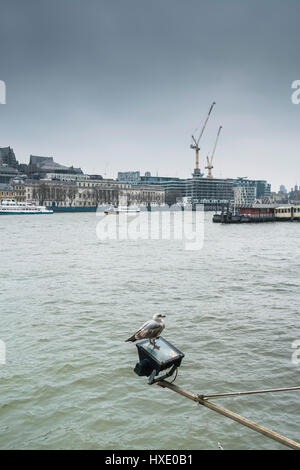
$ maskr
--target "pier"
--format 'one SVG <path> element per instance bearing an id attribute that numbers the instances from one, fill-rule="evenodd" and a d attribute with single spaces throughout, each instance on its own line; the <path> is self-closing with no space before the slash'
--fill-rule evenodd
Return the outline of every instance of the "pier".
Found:
<path id="1" fill-rule="evenodd" d="M 289 205 L 279 206 L 276 204 L 266 204 L 244 205 L 235 205 L 231 206 L 228 202 L 227 206 L 223 206 L 220 213 L 215 213 L 212 219 L 214 223 L 231 224 L 253 223 L 270 222 L 287 222 L 300 221 L 300 205 Z"/>

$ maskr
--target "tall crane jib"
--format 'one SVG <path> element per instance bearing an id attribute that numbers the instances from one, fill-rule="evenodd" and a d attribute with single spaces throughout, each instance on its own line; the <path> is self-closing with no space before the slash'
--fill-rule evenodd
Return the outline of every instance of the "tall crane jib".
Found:
<path id="1" fill-rule="evenodd" d="M 211 171 L 213 168 L 212 162 L 214 157 L 217 145 L 221 130 L 222 130 L 222 126 L 220 126 L 218 130 L 217 136 L 215 142 L 212 154 L 210 159 L 207 155 L 207 166 L 204 168 L 208 170 L 208 173 L 207 178 L 213 179 L 212 171 Z"/>
<path id="2" fill-rule="evenodd" d="M 214 101 L 210 107 L 208 114 L 202 128 L 198 137 L 198 140 L 193 134 L 192 137 L 192 141 L 193 141 L 190 146 L 191 149 L 195 150 L 196 154 L 195 173 L 193 174 L 200 175 L 199 162 L 199 150 L 200 152 L 199 143 L 200 141 L 205 129 L 211 113 L 216 103 Z"/>

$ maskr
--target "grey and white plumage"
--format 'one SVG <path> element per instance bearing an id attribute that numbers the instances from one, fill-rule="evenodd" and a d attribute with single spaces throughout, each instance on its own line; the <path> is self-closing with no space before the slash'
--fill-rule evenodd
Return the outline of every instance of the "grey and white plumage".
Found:
<path id="1" fill-rule="evenodd" d="M 131 337 L 126 340 L 127 341 L 135 342 L 136 340 L 147 339 L 153 339 L 160 335 L 160 333 L 164 330 L 165 326 L 163 319 L 166 315 L 159 314 L 155 314 L 152 319 L 146 322 L 141 326 L 139 330 L 136 331 Z"/>

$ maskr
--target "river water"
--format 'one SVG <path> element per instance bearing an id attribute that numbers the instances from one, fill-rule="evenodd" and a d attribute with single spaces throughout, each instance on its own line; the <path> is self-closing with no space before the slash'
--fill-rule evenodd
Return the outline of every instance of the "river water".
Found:
<path id="1" fill-rule="evenodd" d="M 211 223 L 212 213 L 205 213 L 205 236 L 203 249 L 187 251 L 181 240 L 99 240 L 96 235 L 97 216 L 92 213 L 78 213 L 41 216 L 3 216 L 0 220 L 0 267 L 1 317 L 0 338 L 6 344 L 6 364 L 0 365 L 0 449 L 217 449 L 219 441 L 225 449 L 282 449 L 281 445 L 166 389 L 148 385 L 146 378 L 138 376 L 132 371 L 138 359 L 135 344 L 123 342 L 144 322 L 158 311 L 166 315 L 166 327 L 163 336 L 186 354 L 175 383 L 197 393 L 224 392 L 300 385 L 300 364 L 292 363 L 292 343 L 300 338 L 299 321 L 300 253 L 298 223 L 274 223 L 225 226 Z M 214 399 L 217 403 L 296 440 L 300 440 L 300 391 L 241 397 Z"/>

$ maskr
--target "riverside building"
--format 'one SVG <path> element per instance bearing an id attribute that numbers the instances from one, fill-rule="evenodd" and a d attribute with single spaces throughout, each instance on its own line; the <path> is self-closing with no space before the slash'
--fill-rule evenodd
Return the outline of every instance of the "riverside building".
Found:
<path id="1" fill-rule="evenodd" d="M 249 180 L 246 178 L 239 178 L 235 179 L 229 178 L 225 179 L 219 178 L 206 178 L 199 172 L 193 172 L 193 177 L 185 179 L 174 177 L 151 176 L 150 172 L 146 172 L 144 176 L 140 176 L 139 172 L 124 172 L 118 174 L 118 179 L 121 178 L 123 182 L 130 182 L 135 174 L 135 185 L 155 185 L 164 189 L 167 194 L 172 192 L 181 197 L 186 198 L 194 203 L 204 204 L 205 208 L 209 210 L 217 207 L 225 203 L 234 201 L 236 192 L 236 188 L 243 188 L 243 194 L 245 194 L 247 199 L 247 203 L 251 203 L 258 199 L 271 195 L 271 185 L 264 180 Z"/>
<path id="2" fill-rule="evenodd" d="M 4 183 L 0 183 L 0 202 L 7 199 L 15 199 L 15 192 L 13 186 Z"/>
<path id="3" fill-rule="evenodd" d="M 165 200 L 165 191 L 161 188 L 147 185 L 137 187 L 133 185 L 123 184 L 113 180 L 94 179 L 71 181 L 49 180 L 39 180 L 29 179 L 24 181 L 24 185 L 26 201 L 34 202 L 40 205 L 44 205 L 58 211 L 92 211 L 97 209 L 98 205 L 115 205 L 119 203 L 120 198 L 127 200 L 128 205 L 137 204 L 143 206 L 152 206 L 163 205 Z"/>

